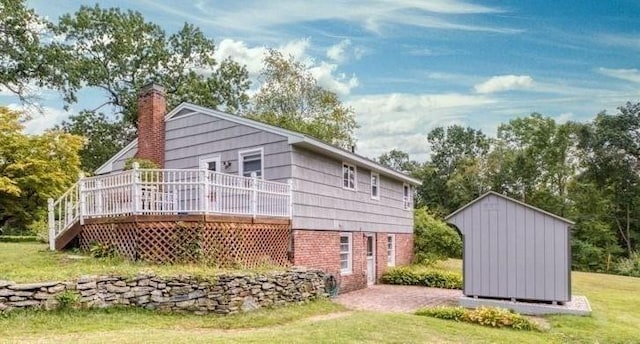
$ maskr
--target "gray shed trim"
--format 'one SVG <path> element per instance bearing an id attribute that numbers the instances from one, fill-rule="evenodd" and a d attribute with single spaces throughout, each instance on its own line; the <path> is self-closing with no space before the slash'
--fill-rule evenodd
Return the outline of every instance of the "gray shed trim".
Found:
<path id="1" fill-rule="evenodd" d="M 494 191 L 489 191 L 472 201 L 458 209 L 444 218 L 448 220 L 456 215 L 489 195 L 494 195 L 515 203 L 519 204 L 533 210 L 544 214 L 552 217 L 556 219 L 564 222 L 570 225 L 576 224 L 572 221 L 554 214 L 541 209 L 530 205 L 518 200 L 509 197 Z"/>
<path id="2" fill-rule="evenodd" d="M 266 124 L 257 121 L 188 103 L 182 103 L 168 113 L 165 117 L 165 121 L 170 121 L 174 118 L 181 118 L 199 113 L 219 118 L 268 132 L 286 137 L 289 144 L 298 146 L 315 151 L 328 156 L 340 159 L 365 167 L 370 170 L 402 181 L 412 185 L 422 185 L 419 180 L 379 164 L 371 160 L 348 151 L 323 142 L 303 134 Z M 95 171 L 97 174 L 110 173 L 113 169 L 113 162 L 116 160 L 137 143 L 137 138 Z"/>

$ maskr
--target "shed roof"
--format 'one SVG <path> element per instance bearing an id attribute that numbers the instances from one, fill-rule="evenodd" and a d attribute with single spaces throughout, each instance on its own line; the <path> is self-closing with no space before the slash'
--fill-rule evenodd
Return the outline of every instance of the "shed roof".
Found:
<path id="1" fill-rule="evenodd" d="M 458 214 L 464 211 L 474 204 L 480 201 L 490 195 L 494 195 L 504 199 L 511 202 L 519 204 L 528 208 L 532 210 L 554 218 L 558 220 L 562 221 L 573 226 L 574 222 L 567 219 L 551 213 L 541 209 L 501 194 L 494 191 L 489 191 L 472 201 L 463 206 L 452 213 L 445 217 L 445 220 L 448 220 Z"/>

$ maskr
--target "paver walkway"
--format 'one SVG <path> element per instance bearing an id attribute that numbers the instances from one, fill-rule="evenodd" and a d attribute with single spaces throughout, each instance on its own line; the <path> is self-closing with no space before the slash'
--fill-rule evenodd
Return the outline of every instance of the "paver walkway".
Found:
<path id="1" fill-rule="evenodd" d="M 365 310 L 383 312 L 412 312 L 420 308 L 441 305 L 457 305 L 457 300 L 463 293 L 459 290 L 455 290 L 432 288 L 417 286 L 375 285 L 368 288 L 355 291 L 340 295 L 333 300 L 349 309 L 360 310 Z"/>

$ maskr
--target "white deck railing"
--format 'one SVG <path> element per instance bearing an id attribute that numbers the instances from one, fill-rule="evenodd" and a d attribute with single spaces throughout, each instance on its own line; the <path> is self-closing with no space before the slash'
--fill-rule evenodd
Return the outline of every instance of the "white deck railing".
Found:
<path id="1" fill-rule="evenodd" d="M 56 201 L 49 199 L 49 231 L 50 245 L 52 249 L 56 238 L 78 221 L 82 224 L 86 218 L 98 218 L 134 215 L 189 214 L 208 214 L 280 217 L 291 217 L 291 184 L 267 181 L 254 177 L 250 178 L 214 172 L 202 169 L 140 169 L 134 165 L 134 169 L 102 176 L 83 178 Z"/>

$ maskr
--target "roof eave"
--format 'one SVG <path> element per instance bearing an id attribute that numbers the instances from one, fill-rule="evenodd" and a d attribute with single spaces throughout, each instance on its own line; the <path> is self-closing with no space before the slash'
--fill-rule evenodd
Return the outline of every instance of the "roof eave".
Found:
<path id="1" fill-rule="evenodd" d="M 327 155 L 360 165 L 373 171 L 402 181 L 412 185 L 418 186 L 423 185 L 421 181 L 392 169 L 381 165 L 364 158 L 348 152 L 336 147 L 304 135 L 303 137 L 289 138 L 289 144 L 295 145 L 321 152 Z"/>

